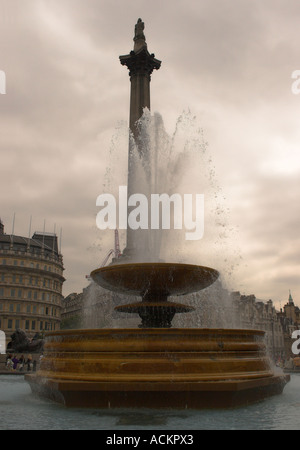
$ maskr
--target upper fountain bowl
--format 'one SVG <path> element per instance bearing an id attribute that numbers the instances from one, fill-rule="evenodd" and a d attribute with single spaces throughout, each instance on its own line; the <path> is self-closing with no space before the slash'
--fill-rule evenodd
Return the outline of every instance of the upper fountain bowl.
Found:
<path id="1" fill-rule="evenodd" d="M 204 289 L 214 283 L 219 276 L 219 272 L 214 269 L 207 267 L 187 264 L 173 263 L 139 263 L 117 264 L 96 269 L 91 273 L 91 277 L 98 285 L 109 290 L 130 295 L 143 296 L 148 293 L 158 293 L 164 296 L 177 296 L 192 293 Z"/>

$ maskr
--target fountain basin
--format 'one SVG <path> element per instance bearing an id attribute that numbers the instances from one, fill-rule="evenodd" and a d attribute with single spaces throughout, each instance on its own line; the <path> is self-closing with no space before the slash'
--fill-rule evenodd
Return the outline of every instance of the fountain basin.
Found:
<path id="1" fill-rule="evenodd" d="M 219 272 L 214 269 L 207 267 L 189 264 L 171 263 L 156 263 L 139 263 L 117 264 L 102 267 L 91 272 L 91 276 L 94 281 L 101 286 L 109 290 L 128 295 L 132 295 L 145 297 L 149 292 L 159 298 L 163 297 L 184 295 L 204 289 L 214 283 L 219 276 Z"/>
<path id="2" fill-rule="evenodd" d="M 138 313 L 142 320 L 139 328 L 170 328 L 172 320 L 175 314 L 193 311 L 194 307 L 168 301 L 168 296 L 181 296 L 204 289 L 212 284 L 219 276 L 219 272 L 211 268 L 207 267 L 188 264 L 170 263 L 161 263 L 153 262 L 151 263 L 137 263 L 117 264 L 111 265 L 94 270 L 91 274 L 92 279 L 103 288 L 120 293 L 142 297 L 142 301 L 137 303 L 122 305 L 115 308 L 117 311 L 129 313 Z"/>
<path id="3" fill-rule="evenodd" d="M 259 330 L 215 329 L 112 329 L 90 330 L 71 330 L 47 333 L 44 356 L 39 372 L 25 376 L 33 391 L 68 406 L 112 408 L 117 407 L 177 408 L 207 408 L 230 407 L 251 403 L 272 395 L 281 393 L 289 378 L 286 374 L 275 375 L 271 367 L 264 343 L 264 332 Z"/>

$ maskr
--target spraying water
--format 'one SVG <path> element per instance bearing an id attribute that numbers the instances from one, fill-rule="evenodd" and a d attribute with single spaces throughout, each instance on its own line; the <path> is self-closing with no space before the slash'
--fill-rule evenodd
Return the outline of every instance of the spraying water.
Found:
<path id="1" fill-rule="evenodd" d="M 196 313 L 177 316 L 174 322 L 176 326 L 200 327 L 215 326 L 236 326 L 232 314 L 229 324 L 227 310 L 232 309 L 228 292 L 223 288 L 229 286 L 236 261 L 237 250 L 232 248 L 231 231 L 228 220 L 228 213 L 222 192 L 218 184 L 214 166 L 203 131 L 199 125 L 197 119 L 190 111 L 182 113 L 178 119 L 173 134 L 169 135 L 165 129 L 162 116 L 158 113 L 152 115 L 146 107 L 142 116 L 137 123 L 138 135 L 137 141 L 129 133 L 129 146 L 131 154 L 131 189 L 136 193 L 143 194 L 148 200 L 150 218 L 151 194 L 166 194 L 170 197 L 175 193 L 184 198 L 185 194 L 195 195 L 200 194 L 204 196 L 204 233 L 202 239 L 190 241 L 185 238 L 186 229 L 174 229 L 175 213 L 169 229 L 150 229 L 152 228 L 131 230 L 134 236 L 135 249 L 131 260 L 135 262 L 164 261 L 214 266 L 221 273 L 222 281 L 203 291 L 190 295 L 184 298 L 196 308 Z M 136 321 L 114 311 L 114 305 L 126 302 L 124 296 L 111 293 L 92 284 L 86 291 L 84 326 L 91 327 L 95 326 L 106 327 L 136 325 Z M 121 124 L 113 137 L 110 152 L 110 162 L 105 178 L 104 191 L 112 194 L 119 201 L 118 192 L 120 185 L 126 185 L 127 167 L 128 128 Z M 101 248 L 105 247 L 104 240 L 112 240 L 112 230 L 101 231 Z M 126 231 L 119 230 L 122 242 L 126 239 Z M 118 203 L 117 211 L 121 210 Z"/>

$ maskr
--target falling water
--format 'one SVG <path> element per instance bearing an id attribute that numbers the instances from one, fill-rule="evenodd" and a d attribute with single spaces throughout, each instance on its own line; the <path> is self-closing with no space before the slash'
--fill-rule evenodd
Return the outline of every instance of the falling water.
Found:
<path id="1" fill-rule="evenodd" d="M 203 131 L 199 125 L 196 117 L 189 112 L 183 112 L 177 121 L 174 132 L 171 136 L 166 132 L 161 115 L 157 113 L 153 115 L 147 108 L 138 123 L 139 137 L 138 143 L 129 135 L 130 148 L 132 153 L 131 162 L 134 166 L 132 184 L 134 192 L 145 195 L 150 206 L 150 195 L 154 193 L 179 194 L 183 199 L 185 194 L 204 194 L 204 234 L 202 239 L 190 241 L 185 239 L 186 229 L 174 229 L 171 221 L 171 230 L 134 230 L 134 237 L 136 248 L 133 261 L 159 261 L 195 264 L 213 267 L 222 275 L 217 283 L 201 292 L 184 297 L 179 301 L 196 307 L 196 312 L 177 315 L 172 326 L 231 327 L 236 325 L 232 314 L 226 314 L 232 308 L 230 297 L 226 288 L 230 288 L 234 268 L 238 260 L 238 253 L 233 244 L 232 233 L 233 229 L 229 224 L 229 216 L 224 197 L 217 181 L 216 173 Z M 85 326 L 110 327 L 125 326 L 134 321 L 126 315 L 114 312 L 115 303 L 121 304 L 129 300 L 104 290 L 91 283 L 85 294 Z M 127 184 L 128 127 L 120 126 L 113 137 L 110 152 L 110 164 L 105 177 L 104 192 L 113 194 L 117 200 L 119 187 Z M 105 247 L 104 242 L 110 242 L 105 249 L 112 248 L 113 230 L 100 231 L 101 248 Z M 120 230 L 120 240 L 124 242 L 126 234 Z"/>

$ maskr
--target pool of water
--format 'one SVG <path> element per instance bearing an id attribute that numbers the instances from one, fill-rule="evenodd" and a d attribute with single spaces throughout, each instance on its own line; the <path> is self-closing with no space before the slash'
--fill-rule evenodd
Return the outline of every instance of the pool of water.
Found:
<path id="1" fill-rule="evenodd" d="M 29 386 L 24 380 L 23 376 L 0 375 L 0 430 L 213 430 L 247 430 L 251 429 L 278 430 L 300 430 L 300 374 L 293 374 L 282 395 L 272 397 L 254 405 L 228 410 L 208 410 L 196 411 L 192 410 L 178 411 L 171 410 L 125 409 L 104 410 L 98 409 L 83 409 L 79 408 L 71 409 L 33 395 Z"/>

